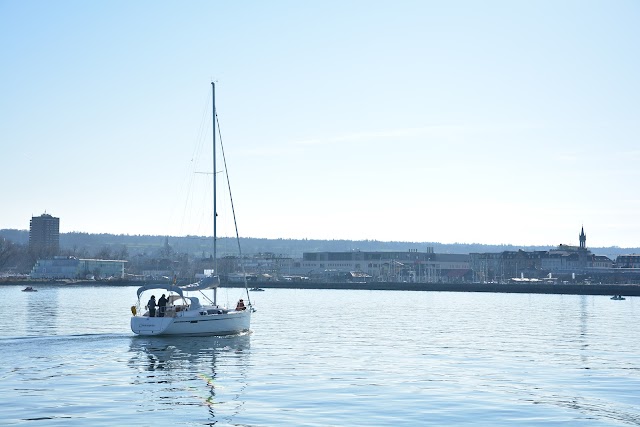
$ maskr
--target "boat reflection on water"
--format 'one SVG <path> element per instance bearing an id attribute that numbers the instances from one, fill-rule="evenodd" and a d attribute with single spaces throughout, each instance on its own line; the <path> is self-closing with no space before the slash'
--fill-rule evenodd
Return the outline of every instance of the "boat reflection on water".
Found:
<path id="1" fill-rule="evenodd" d="M 129 366 L 137 372 L 134 382 L 149 398 L 145 400 L 159 409 L 173 409 L 191 407 L 195 405 L 208 406 L 208 422 L 224 419 L 231 420 L 243 410 L 244 400 L 244 391 L 247 385 L 247 370 L 250 345 L 250 332 L 238 335 L 198 337 L 154 336 L 136 336 L 131 339 Z"/>
<path id="2" fill-rule="evenodd" d="M 140 336 L 132 338 L 130 349 L 135 355 L 132 360 L 139 369 L 144 367 L 146 371 L 160 370 L 183 369 L 196 365 L 206 365 L 210 363 L 214 363 L 217 356 L 222 353 L 233 353 L 239 355 L 250 349 L 250 333 L 222 336 L 192 337 L 162 336 Z"/>

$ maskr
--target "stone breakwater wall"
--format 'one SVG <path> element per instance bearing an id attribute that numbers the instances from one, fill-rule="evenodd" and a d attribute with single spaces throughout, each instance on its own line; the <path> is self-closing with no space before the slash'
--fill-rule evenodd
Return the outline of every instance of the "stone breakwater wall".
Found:
<path id="1" fill-rule="evenodd" d="M 563 294 L 586 295 L 611 295 L 640 296 L 640 285 L 608 284 L 526 284 L 462 283 L 405 283 L 383 282 L 359 283 L 327 283 L 305 282 L 269 282 L 259 283 L 253 282 L 248 286 L 266 289 L 288 288 L 295 289 L 331 289 L 354 290 L 392 290 L 415 291 L 456 292 L 478 292 L 511 293 Z M 222 284 L 221 287 L 244 287 L 244 284 Z"/>

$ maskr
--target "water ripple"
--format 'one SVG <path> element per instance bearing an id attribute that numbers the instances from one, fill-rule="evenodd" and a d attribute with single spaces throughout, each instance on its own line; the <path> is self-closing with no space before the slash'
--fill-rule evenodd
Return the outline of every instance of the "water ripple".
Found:
<path id="1" fill-rule="evenodd" d="M 97 426 L 175 424 L 180 425 L 312 426 L 519 425 L 597 426 L 640 425 L 637 399 L 640 388 L 640 350 L 638 316 L 640 309 L 632 297 L 621 304 L 600 296 L 471 294 L 376 291 L 269 290 L 253 297 L 259 309 L 253 318 L 252 333 L 228 337 L 163 338 L 134 336 L 129 330 L 128 311 L 135 288 L 50 288 L 26 296 L 20 289 L 1 289 L 16 304 L 12 317 L 0 318 L 0 382 L 0 415 L 3 425 Z M 56 304 L 31 317 L 26 316 L 45 302 Z"/>

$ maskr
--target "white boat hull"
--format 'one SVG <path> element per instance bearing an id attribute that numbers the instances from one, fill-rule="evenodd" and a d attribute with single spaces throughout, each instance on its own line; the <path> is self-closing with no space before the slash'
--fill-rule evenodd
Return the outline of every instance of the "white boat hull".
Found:
<path id="1" fill-rule="evenodd" d="M 250 330 L 251 309 L 242 311 L 233 311 L 222 314 L 216 314 L 176 315 L 176 317 L 157 317 L 131 316 L 131 328 L 133 332 L 139 335 L 227 335 L 239 333 Z"/>

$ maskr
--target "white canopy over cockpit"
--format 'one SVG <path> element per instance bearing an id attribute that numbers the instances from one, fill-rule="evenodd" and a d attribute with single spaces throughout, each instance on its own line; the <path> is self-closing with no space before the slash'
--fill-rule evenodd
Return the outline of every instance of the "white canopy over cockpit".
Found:
<path id="1" fill-rule="evenodd" d="M 151 284 L 140 287 L 137 291 L 137 295 L 139 299 L 142 293 L 148 290 L 157 289 L 166 290 L 170 292 L 174 292 L 183 297 L 183 290 L 179 287 L 173 285 L 165 284 Z"/>

